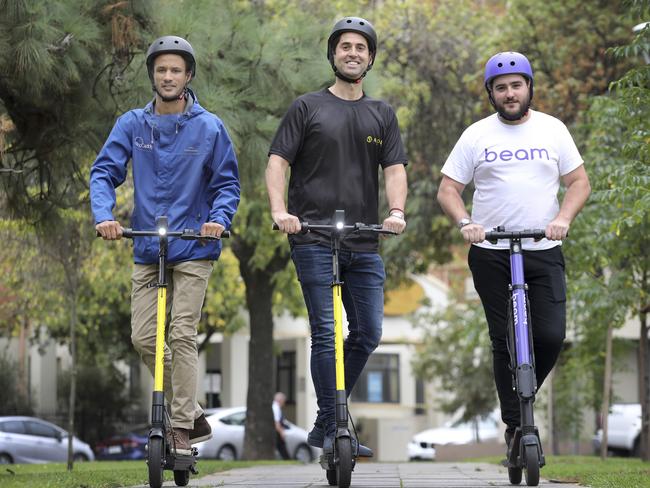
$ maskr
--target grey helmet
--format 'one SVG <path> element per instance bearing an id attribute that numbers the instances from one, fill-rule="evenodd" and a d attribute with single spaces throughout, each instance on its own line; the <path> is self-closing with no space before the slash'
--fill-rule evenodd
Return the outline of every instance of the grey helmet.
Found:
<path id="1" fill-rule="evenodd" d="M 157 56 L 163 54 L 176 54 L 182 56 L 185 60 L 187 65 L 187 69 L 191 71 L 192 79 L 196 76 L 196 64 L 194 51 L 190 43 L 179 36 L 169 36 L 163 36 L 155 40 L 148 49 L 146 55 L 146 62 L 149 78 L 153 83 L 153 71 L 154 61 Z"/>
<path id="2" fill-rule="evenodd" d="M 361 77 L 362 79 L 371 68 L 375 59 L 378 44 L 376 31 L 370 22 L 360 17 L 345 17 L 336 22 L 329 36 L 327 44 L 327 57 L 337 77 L 349 82 L 359 81 L 349 79 L 338 72 L 334 64 L 334 52 L 336 48 L 336 44 L 341 35 L 346 32 L 355 32 L 364 36 L 368 43 L 368 48 L 372 55 L 372 59 L 367 69 Z"/>

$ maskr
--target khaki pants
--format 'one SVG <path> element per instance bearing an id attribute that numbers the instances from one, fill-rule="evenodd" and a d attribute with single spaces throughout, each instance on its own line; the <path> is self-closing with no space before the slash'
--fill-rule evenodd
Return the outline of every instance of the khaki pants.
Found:
<path id="1" fill-rule="evenodd" d="M 167 272 L 167 319 L 166 343 L 164 349 L 164 391 L 167 401 L 171 406 L 171 423 L 174 428 L 192 429 L 195 421 L 203 412 L 197 401 L 197 381 L 198 353 L 196 341 L 197 329 L 208 281 L 213 265 L 212 261 L 201 260 L 169 264 Z M 135 264 L 132 276 L 132 295 L 131 299 L 132 319 L 132 343 L 153 376 L 154 372 L 157 311 L 157 287 L 147 287 L 151 282 L 156 282 L 158 276 L 157 265 L 143 265 Z"/>

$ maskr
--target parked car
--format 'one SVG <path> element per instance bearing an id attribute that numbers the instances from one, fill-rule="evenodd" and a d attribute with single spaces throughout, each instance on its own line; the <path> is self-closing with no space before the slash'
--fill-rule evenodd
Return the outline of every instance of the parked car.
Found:
<path id="1" fill-rule="evenodd" d="M 145 459 L 148 439 L 150 429 L 149 425 L 143 425 L 123 434 L 119 434 L 98 442 L 95 446 L 96 460 L 134 460 Z"/>
<path id="2" fill-rule="evenodd" d="M 244 431 L 246 416 L 246 407 L 234 407 L 230 408 L 221 408 L 208 411 L 215 412 L 205 417 L 212 428 L 212 439 L 196 444 L 198 451 L 198 456 L 202 458 L 214 458 L 222 460 L 233 460 L 242 458 L 244 439 Z M 285 420 L 285 439 L 289 454 L 295 459 L 305 463 L 315 460 L 320 454 L 320 449 L 312 447 L 307 444 L 307 431 Z"/>
<path id="3" fill-rule="evenodd" d="M 467 422 L 459 423 L 453 420 L 446 423 L 441 427 L 429 429 L 416 434 L 407 445 L 407 453 L 409 460 L 435 460 L 436 456 L 436 446 L 466 444 L 476 441 L 477 432 L 474 422 Z M 498 411 L 494 411 L 486 419 L 477 419 L 478 435 L 478 440 L 483 441 L 498 439 L 501 431 L 499 423 L 500 416 Z"/>
<path id="4" fill-rule="evenodd" d="M 607 443 L 609 451 L 615 454 L 631 455 L 637 458 L 640 454 L 641 412 L 641 405 L 638 403 L 634 404 L 613 404 L 608 415 L 608 438 Z M 593 439 L 594 451 L 599 454 L 602 441 L 602 429 L 598 429 Z"/>
<path id="5" fill-rule="evenodd" d="M 68 453 L 68 433 L 63 429 L 51 423 L 38 418 L 21 416 L 5 416 L 0 418 L 0 464 L 25 463 L 66 462 Z M 73 437 L 73 457 L 75 461 L 91 461 L 95 458 L 92 450 L 89 445 L 81 441 L 77 437 Z"/>

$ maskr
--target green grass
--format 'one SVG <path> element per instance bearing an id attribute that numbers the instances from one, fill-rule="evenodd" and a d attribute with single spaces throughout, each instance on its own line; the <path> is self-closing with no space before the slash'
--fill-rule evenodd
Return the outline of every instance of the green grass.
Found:
<path id="1" fill-rule="evenodd" d="M 637 458 L 622 458 L 612 457 L 603 461 L 597 456 L 546 456 L 546 464 L 541 470 L 541 477 L 550 480 L 578 483 L 593 488 L 650 488 L 650 463 L 643 462 Z M 502 458 L 491 457 L 472 460 L 500 464 Z"/>
<path id="2" fill-rule="evenodd" d="M 98 462 L 76 463 L 72 472 L 68 472 L 65 464 L 54 463 L 48 464 L 26 464 L 0 465 L 0 487 L 5 488 L 114 488 L 137 485 L 148 484 L 147 468 L 144 461 L 122 461 L 116 462 L 100 461 Z M 281 461 L 257 461 L 253 462 L 239 461 L 228 462 L 224 461 L 200 460 L 198 464 L 199 476 L 203 476 L 230 469 L 262 465 L 284 463 Z M 165 471 L 165 480 L 173 480 L 173 472 Z"/>

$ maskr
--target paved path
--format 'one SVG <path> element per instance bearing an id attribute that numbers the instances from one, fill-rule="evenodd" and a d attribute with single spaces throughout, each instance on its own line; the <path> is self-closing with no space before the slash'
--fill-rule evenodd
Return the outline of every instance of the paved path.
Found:
<path id="1" fill-rule="evenodd" d="M 467 463 L 358 463 L 352 476 L 351 488 L 479 488 L 510 487 L 506 469 L 495 465 Z M 328 486 L 324 471 L 317 463 L 307 465 L 275 465 L 236 469 L 190 480 L 189 487 L 203 487 L 236 488 L 248 487 L 257 488 L 324 488 Z M 539 486 L 558 488 L 578 488 L 579 485 L 553 482 L 542 479 Z M 165 482 L 164 487 L 174 487 L 174 482 Z M 525 479 L 520 486 L 525 487 Z"/>

